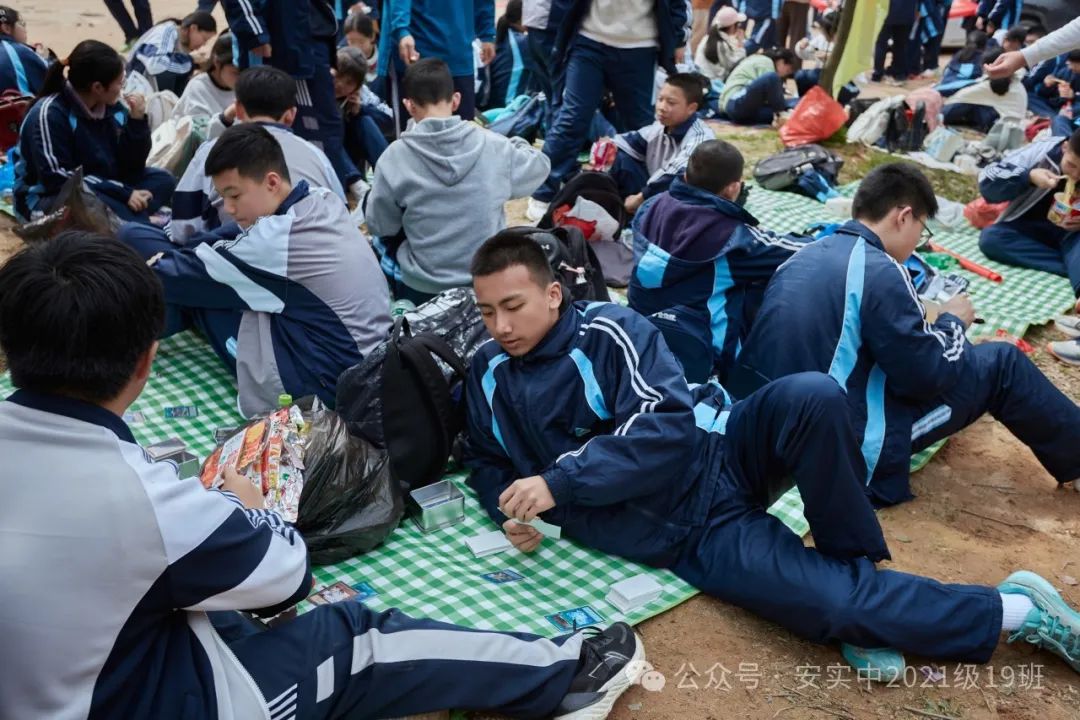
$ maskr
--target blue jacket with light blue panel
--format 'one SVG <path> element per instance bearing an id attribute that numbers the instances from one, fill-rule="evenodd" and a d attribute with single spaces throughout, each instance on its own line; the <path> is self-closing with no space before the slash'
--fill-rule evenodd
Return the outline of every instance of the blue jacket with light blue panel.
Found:
<path id="1" fill-rule="evenodd" d="M 886 253 L 880 239 L 862 223 L 849 221 L 834 234 L 809 245 L 778 269 L 765 294 L 764 301 L 731 377 L 730 389 L 740 398 L 769 381 L 803 371 L 828 372 L 847 392 L 867 469 L 867 492 L 877 505 L 890 505 L 910 499 L 909 466 L 913 440 L 948 421 L 949 415 L 935 411 L 917 419 L 913 406 L 933 399 L 955 384 L 969 366 L 963 322 L 949 313 L 943 314 L 932 324 L 928 322 L 907 270 Z"/>
<path id="2" fill-rule="evenodd" d="M 514 480 L 541 474 L 555 499 L 556 508 L 541 514 L 545 520 L 561 526 L 566 534 L 600 550 L 663 568 L 677 560 L 687 535 L 706 521 L 716 487 L 715 471 L 722 454 L 722 434 L 729 412 L 727 395 L 716 383 L 690 388 L 657 329 L 634 311 L 609 303 L 578 303 L 567 307 L 553 328 L 535 348 L 521 357 L 511 357 L 493 340 L 480 347 L 472 361 L 466 396 L 468 404 L 468 439 L 466 461 L 471 469 L 469 482 L 492 519 L 501 526 L 507 519 L 498 508 L 498 497 Z"/>
<path id="3" fill-rule="evenodd" d="M 629 305 L 658 324 L 691 380 L 700 382 L 713 373 L 724 384 L 761 302 L 766 286 L 777 268 L 803 246 L 808 239 L 781 235 L 759 228 L 757 218 L 735 203 L 676 178 L 669 192 L 660 195 L 637 215 L 633 224 L 637 264 L 629 282 Z"/>
<path id="4" fill-rule="evenodd" d="M 504 39 L 496 44 L 496 56 L 489 66 L 477 71 L 486 70 L 489 91 L 487 95 L 487 107 L 494 108 L 506 107 L 518 96 L 528 93 L 532 78 L 532 59 L 529 53 L 525 34 L 509 28 Z"/>
<path id="5" fill-rule="evenodd" d="M 35 96 L 40 92 L 49 65 L 34 49 L 23 43 L 19 43 L 10 35 L 0 33 L 0 43 L 3 47 L 3 51 L 0 55 L 0 92 L 11 89 L 19 91 L 23 96 Z"/>

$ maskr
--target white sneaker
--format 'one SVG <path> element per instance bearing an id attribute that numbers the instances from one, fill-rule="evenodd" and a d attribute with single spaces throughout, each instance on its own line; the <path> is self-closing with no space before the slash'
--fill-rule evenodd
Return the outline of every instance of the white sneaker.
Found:
<path id="1" fill-rule="evenodd" d="M 530 197 L 528 203 L 525 215 L 528 220 L 535 223 L 540 221 L 546 213 L 548 209 L 549 203 L 537 200 L 537 199 Z"/>
<path id="2" fill-rule="evenodd" d="M 1080 316 L 1076 315 L 1061 315 L 1054 318 L 1055 327 L 1067 336 L 1071 338 L 1080 338 Z"/>

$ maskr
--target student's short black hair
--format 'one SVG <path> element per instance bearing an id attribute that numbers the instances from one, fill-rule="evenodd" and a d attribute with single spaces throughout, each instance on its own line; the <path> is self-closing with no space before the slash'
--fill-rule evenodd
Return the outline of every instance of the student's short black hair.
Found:
<path id="1" fill-rule="evenodd" d="M 1048 32 L 1046 28 L 1042 25 L 1038 23 L 1034 23 L 1027 27 L 1027 34 L 1034 34 L 1040 37 L 1040 38 L 1046 36 Z"/>
<path id="2" fill-rule="evenodd" d="M 682 92 L 688 103 L 698 104 L 699 108 L 704 100 L 705 90 L 705 82 L 704 77 L 696 73 L 677 73 L 668 76 L 664 83 L 679 89 Z"/>
<path id="3" fill-rule="evenodd" d="M 243 106 L 248 116 L 255 117 L 263 116 L 279 119 L 289 110 L 296 107 L 296 80 L 280 69 L 266 65 L 262 65 L 243 70 L 239 76 L 234 89 L 237 102 Z"/>
<path id="4" fill-rule="evenodd" d="M 218 36 L 213 45 L 211 50 L 209 68 L 223 67 L 234 64 L 233 41 L 233 34 L 226 32 Z"/>
<path id="5" fill-rule="evenodd" d="M 1077 129 L 1068 139 L 1068 149 L 1075 155 L 1080 156 L 1080 129 Z"/>
<path id="6" fill-rule="evenodd" d="M 1067 62 L 1080 62 L 1080 49 L 1076 49 L 1069 52 L 1066 56 Z"/>
<path id="7" fill-rule="evenodd" d="M 538 243 L 518 230 L 509 229 L 502 231 L 484 242 L 476 252 L 471 262 L 470 273 L 475 278 L 495 274 L 515 265 L 525 266 L 533 280 L 544 288 L 554 282 L 554 274 L 546 256 Z"/>
<path id="8" fill-rule="evenodd" d="M 13 384 L 18 388 L 71 397 L 98 404 L 114 399 L 131 380 L 139 360 L 163 331 L 165 306 L 161 282 L 139 254 L 116 239 L 88 232 L 68 231 L 46 241 L 27 246 L 0 268 L 0 347 L 6 357 Z"/>
<path id="9" fill-rule="evenodd" d="M 853 200 L 852 215 L 855 220 L 875 222 L 882 220 L 893 209 L 899 207 L 910 207 L 917 218 L 933 218 L 938 210 L 938 203 L 930 182 L 916 165 L 905 162 L 894 162 L 875 167 L 861 182 Z"/>
<path id="10" fill-rule="evenodd" d="M 241 177 L 260 181 L 270 172 L 275 172 L 288 182 L 290 178 L 281 145 L 267 130 L 257 123 L 241 123 L 228 128 L 217 140 L 209 152 L 204 165 L 204 173 L 210 177 L 235 169 Z"/>
<path id="11" fill-rule="evenodd" d="M 353 47 L 345 46 L 337 49 L 336 60 L 336 69 L 337 77 L 353 81 L 358 87 L 364 85 L 368 68 L 368 62 L 362 51 Z"/>
<path id="12" fill-rule="evenodd" d="M 216 20 L 210 12 L 202 11 L 196 11 L 185 16 L 181 22 L 181 28 L 187 28 L 193 26 L 205 32 L 217 32 L 217 24 Z"/>
<path id="13" fill-rule="evenodd" d="M 455 92 L 452 75 L 446 62 L 437 58 L 424 58 L 409 66 L 405 73 L 403 83 L 403 97 L 422 107 L 451 101 Z"/>
<path id="14" fill-rule="evenodd" d="M 732 144 L 723 140 L 709 140 L 698 145 L 689 158 L 685 174 L 686 182 L 690 185 L 716 194 L 726 186 L 741 179 L 744 171 L 744 159 L 739 150 Z"/>
<path id="15" fill-rule="evenodd" d="M 1026 43 L 1027 28 L 1021 25 L 1016 25 L 1009 29 L 1002 40 L 1018 43 L 1022 46 Z"/>

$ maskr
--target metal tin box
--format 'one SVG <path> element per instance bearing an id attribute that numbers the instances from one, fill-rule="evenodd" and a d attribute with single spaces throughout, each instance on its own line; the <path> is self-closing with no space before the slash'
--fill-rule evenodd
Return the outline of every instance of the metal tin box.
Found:
<path id="1" fill-rule="evenodd" d="M 452 481 L 444 480 L 410 492 L 411 503 L 414 507 L 413 519 L 415 523 L 426 534 L 455 524 L 464 520 L 464 496 Z"/>

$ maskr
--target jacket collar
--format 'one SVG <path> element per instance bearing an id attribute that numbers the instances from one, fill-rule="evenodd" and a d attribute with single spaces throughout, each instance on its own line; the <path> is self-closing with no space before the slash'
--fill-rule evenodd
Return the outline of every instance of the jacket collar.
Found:
<path id="1" fill-rule="evenodd" d="M 580 326 L 582 317 L 573 304 L 567 304 L 556 323 L 533 349 L 519 359 L 527 363 L 555 358 L 567 355 L 573 344 Z"/>
<path id="2" fill-rule="evenodd" d="M 733 202 L 708 191 L 690 185 L 681 178 L 675 178 L 672 182 L 669 192 L 673 198 L 688 204 L 711 208 L 725 215 L 739 220 L 749 225 L 757 226 L 759 221 L 743 207 Z"/>
<path id="3" fill-rule="evenodd" d="M 119 417 L 102 407 L 91 403 L 59 395 L 42 393 L 20 388 L 8 397 L 8 401 L 28 408 L 66 417 L 101 426 L 113 432 L 120 439 L 134 444 L 136 441 L 126 423 Z"/>
<path id="4" fill-rule="evenodd" d="M 299 180 L 293 187 L 289 194 L 276 210 L 274 215 L 285 215 L 291 207 L 310 194 L 310 188 L 306 180 Z"/>
<path id="5" fill-rule="evenodd" d="M 872 245 L 884 252 L 885 248 L 880 238 L 864 224 L 854 219 L 843 224 L 834 234 L 843 234 L 854 235 L 862 238 Z"/>
<path id="6" fill-rule="evenodd" d="M 676 141 L 681 142 L 694 124 L 697 122 L 697 115 L 695 114 L 681 124 L 669 129 L 665 128 L 665 132 L 668 132 Z"/>

